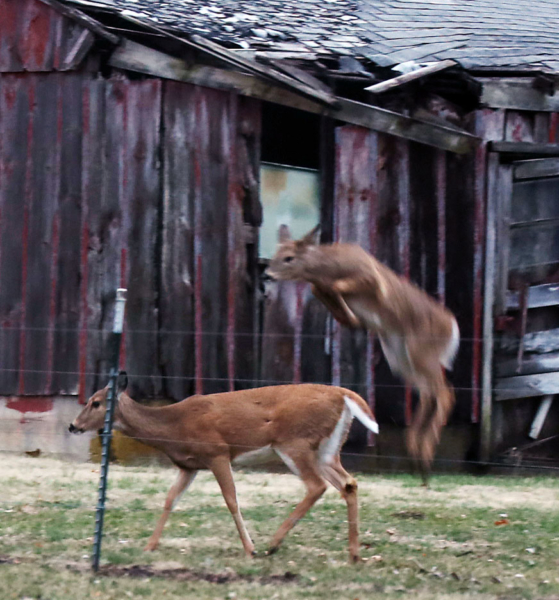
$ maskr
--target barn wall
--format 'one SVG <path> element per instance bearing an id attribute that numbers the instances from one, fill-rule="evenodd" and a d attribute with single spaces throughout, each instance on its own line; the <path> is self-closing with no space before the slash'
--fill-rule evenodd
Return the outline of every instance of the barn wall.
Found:
<path id="1" fill-rule="evenodd" d="M 257 182 L 259 104 L 227 93 L 152 79 L 130 80 L 118 73 L 106 80 L 83 73 L 0 74 L 0 310 L 0 395 L 79 394 L 82 399 L 104 381 L 107 334 L 111 327 L 115 287 L 129 288 L 122 365 L 129 370 L 134 394 L 180 398 L 194 391 L 220 391 L 243 385 L 253 377 L 253 326 L 255 242 L 243 222 L 258 224 Z"/>
<path id="2" fill-rule="evenodd" d="M 547 459 L 557 461 L 559 446 L 556 439 L 544 444 L 536 444 L 528 435 L 542 397 L 514 399 L 492 402 L 492 433 L 489 451 L 494 457 L 507 456 L 514 446 L 516 461 L 523 453 L 524 459 L 533 458 L 541 463 Z M 502 109 L 493 111 L 485 110 L 482 115 L 486 138 L 498 141 L 555 143 L 559 141 L 559 113 L 509 110 Z M 499 300 L 494 308 L 494 329 L 495 347 L 493 367 L 493 387 L 506 370 L 506 377 L 523 374 L 523 370 L 517 372 L 518 344 L 521 334 L 521 311 L 506 311 Z M 525 283 L 521 275 L 517 281 L 507 281 L 510 269 L 502 267 L 509 245 L 502 242 L 502 230 L 508 230 L 508 225 L 502 223 L 503 208 L 499 203 L 498 191 L 495 198 L 488 197 L 487 202 L 497 202 L 496 212 L 500 221 L 497 233 L 498 244 L 496 249 L 497 279 L 495 289 L 521 287 Z M 547 307 L 527 311 L 526 332 L 554 329 L 557 325 L 557 307 Z M 555 436 L 559 419 L 559 412 L 556 402 L 551 407 L 539 436 L 539 441 Z M 524 352 L 523 363 L 536 362 L 538 358 L 554 355 L 548 350 L 549 354 Z M 505 180 L 504 169 L 496 159 L 492 166 L 497 172 L 493 175 Z M 511 170 L 510 164 L 505 171 L 510 178 Z M 511 179 L 509 194 L 513 192 Z M 537 367 L 528 372 L 537 372 Z M 547 257 L 541 257 L 543 263 Z M 510 363 L 515 365 L 511 370 Z"/>
<path id="3" fill-rule="evenodd" d="M 38 0 L 0 0 L 0 72 L 46 72 L 70 70 L 76 68 L 84 57 L 85 52 L 93 43 L 93 34 L 71 19 L 64 17 L 55 10 Z"/>
<path id="4" fill-rule="evenodd" d="M 463 339 L 454 370 L 449 376 L 456 388 L 457 406 L 453 420 L 468 423 L 477 422 L 475 381 L 474 344 L 480 342 L 474 323 L 475 302 L 481 300 L 481 290 L 477 289 L 474 275 L 475 247 L 482 256 L 483 240 L 478 236 L 483 224 L 475 221 L 483 211 L 483 172 L 476 172 L 476 161 L 484 160 L 484 156 L 459 156 L 354 126 L 338 126 L 335 132 L 335 146 L 332 223 L 323 223 L 323 229 L 333 231 L 332 239 L 344 242 L 356 242 L 371 251 L 382 261 L 449 306 L 457 316 Z M 294 283 L 283 282 L 270 286 L 265 307 L 262 379 L 266 381 L 317 381 L 315 373 L 298 369 L 299 348 L 310 348 L 302 357 L 322 365 L 326 360 L 331 368 L 321 370 L 321 381 L 342 385 L 355 390 L 367 399 L 381 423 L 403 428 L 410 421 L 416 397 L 389 369 L 377 340 L 361 331 L 351 332 L 326 316 L 306 289 Z M 357 429 L 353 434 L 354 441 L 364 442 L 365 432 Z"/>

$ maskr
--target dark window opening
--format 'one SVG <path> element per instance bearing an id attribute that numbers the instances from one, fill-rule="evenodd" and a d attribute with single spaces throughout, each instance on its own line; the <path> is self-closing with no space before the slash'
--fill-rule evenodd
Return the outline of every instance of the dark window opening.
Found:
<path id="1" fill-rule="evenodd" d="M 261 259 L 270 259 L 275 252 L 280 226 L 287 225 L 294 239 L 301 237 L 320 222 L 321 191 L 319 166 L 320 162 L 320 120 L 316 115 L 271 104 L 263 104 L 262 148 L 260 174 L 260 195 L 263 211 L 263 220 L 260 232 L 259 255 Z"/>
<path id="2" fill-rule="evenodd" d="M 262 141 L 261 158 L 263 162 L 288 165 L 313 169 L 319 169 L 320 163 L 320 119 L 317 115 L 270 103 L 263 103 L 262 116 Z"/>

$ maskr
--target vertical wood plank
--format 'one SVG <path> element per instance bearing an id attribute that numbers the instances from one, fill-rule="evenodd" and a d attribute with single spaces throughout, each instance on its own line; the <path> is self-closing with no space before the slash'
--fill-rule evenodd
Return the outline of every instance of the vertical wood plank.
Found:
<path id="1" fill-rule="evenodd" d="M 480 447 L 480 459 L 485 462 L 490 459 L 492 448 L 492 405 L 493 401 L 492 384 L 493 348 L 493 330 L 495 283 L 497 228 L 498 200 L 498 196 L 501 192 L 499 172 L 500 168 L 498 154 L 490 153 L 488 157 L 487 178 L 487 202 L 485 254 L 483 315 L 483 349 L 481 379 L 481 401 L 480 420 L 481 424 Z"/>
<path id="2" fill-rule="evenodd" d="M 437 290 L 439 301 L 445 304 L 446 290 L 446 152 L 439 149 L 436 153 L 435 167 L 436 171 L 436 192 L 437 214 Z"/>
<path id="3" fill-rule="evenodd" d="M 233 282 L 235 298 L 235 389 L 252 388 L 254 380 L 258 377 L 260 332 L 259 307 L 258 228 L 262 221 L 262 208 L 259 196 L 259 182 L 261 126 L 261 102 L 253 99 L 237 96 L 237 117 L 235 122 L 236 166 L 235 171 L 228 176 L 234 180 L 237 191 L 236 217 L 234 223 L 233 243 L 235 248 L 235 277 Z"/>
<path id="4" fill-rule="evenodd" d="M 200 118 L 197 122 L 199 136 L 201 144 L 201 175 L 199 193 L 194 199 L 200 212 L 196 225 L 200 238 L 200 251 L 197 256 L 197 279 L 200 285 L 200 295 L 199 310 L 201 314 L 201 322 L 196 324 L 201 330 L 203 344 L 200 357 L 202 378 L 204 382 L 204 394 L 228 390 L 226 377 L 227 371 L 227 349 L 226 345 L 227 315 L 227 289 L 227 226 L 228 176 L 227 153 L 224 135 L 228 127 L 230 117 L 228 99 L 228 94 L 210 89 L 200 89 Z"/>
<path id="5" fill-rule="evenodd" d="M 19 367 L 18 394 L 22 396 L 25 392 L 26 354 L 27 332 L 26 326 L 27 312 L 29 239 L 29 225 L 31 206 L 34 193 L 32 175 L 33 177 L 33 159 L 35 124 L 34 119 L 35 115 L 36 87 L 36 78 L 31 78 L 25 82 L 28 84 L 27 91 L 29 99 L 29 105 L 31 114 L 25 134 L 26 143 L 25 166 L 25 178 L 23 200 L 23 223 L 21 235 L 22 247 L 21 270 L 21 307 L 19 341 Z"/>
<path id="6" fill-rule="evenodd" d="M 193 141 L 195 126 L 195 87 L 169 81 L 164 83 L 164 139 L 163 144 L 164 184 L 163 195 L 161 275 L 160 316 L 160 358 L 166 396 L 179 400 L 192 394 L 194 373 L 194 270 L 193 243 L 194 239 L 193 170 Z"/>
<path id="7" fill-rule="evenodd" d="M 375 134 L 363 128 L 351 126 L 338 127 L 336 134 L 335 207 L 334 240 L 341 242 L 355 242 L 368 251 L 373 251 L 376 239 L 377 155 L 377 138 Z M 339 379 L 341 384 L 355 390 L 374 404 L 374 364 L 373 341 L 367 331 L 353 332 L 343 328 L 336 322 L 332 371 L 335 379 Z M 352 433 L 353 440 L 366 438 L 366 432 L 356 425 Z"/>
<path id="8" fill-rule="evenodd" d="M 397 272 L 400 271 L 399 233 L 401 232 L 400 223 L 400 210 L 399 201 L 401 190 L 398 182 L 401 156 L 396 138 L 383 134 L 378 134 L 378 159 L 377 172 L 378 192 L 376 257 L 382 262 Z M 405 397 L 402 379 L 393 374 L 379 348 L 378 353 L 379 361 L 375 368 L 375 396 L 376 416 L 378 421 L 405 425 Z"/>
<path id="9" fill-rule="evenodd" d="M 158 246 L 160 181 L 161 81 L 156 79 L 128 82 L 126 137 L 125 144 L 125 163 L 127 167 L 124 195 L 122 205 L 124 229 L 122 235 L 126 243 L 128 272 L 125 286 L 128 290 L 126 323 L 128 328 L 126 339 L 127 368 L 137 377 L 132 388 L 140 397 L 153 397 L 161 394 L 161 381 L 159 375 L 157 299 L 157 290 L 159 282 L 158 268 L 156 264 L 156 250 Z"/>
<path id="10" fill-rule="evenodd" d="M 82 275 L 80 293 L 80 364 L 79 401 L 84 402 L 89 395 L 106 384 L 106 378 L 101 375 L 101 362 L 104 358 L 104 350 L 103 315 L 106 309 L 104 302 L 104 282 L 105 274 L 104 243 L 107 230 L 110 226 L 104 206 L 105 200 L 106 173 L 114 167 L 106 162 L 106 104 L 107 84 L 105 78 L 85 79 L 83 87 L 83 135 L 82 142 L 83 164 L 82 195 L 82 230 L 81 265 Z"/>
<path id="11" fill-rule="evenodd" d="M 2 153 L 0 163 L 2 167 L 2 175 L 0 185 L 1 200 L 0 239 L 0 318 L 1 322 L 0 339 L 0 394 L 9 395 L 17 393 L 19 374 L 20 350 L 20 330 L 22 287 L 22 235 L 24 219 L 25 204 L 22 200 L 25 196 L 26 166 L 26 154 L 30 151 L 28 133 L 32 115 L 28 86 L 31 80 L 12 75 L 1 75 L 0 80 L 0 117 Z M 21 201 L 13 202 L 14 197 Z"/>
<path id="12" fill-rule="evenodd" d="M 81 75 L 67 74 L 61 78 L 62 94 L 62 128 L 59 196 L 58 200 L 59 212 L 59 241 L 56 295 L 56 310 L 54 343 L 55 369 L 52 380 L 53 387 L 58 393 L 69 394 L 76 394 L 78 390 L 79 348 L 79 316 L 81 267 L 80 263 L 81 243 L 82 143 L 82 79 Z"/>
<path id="13" fill-rule="evenodd" d="M 125 215 L 122 208 L 127 175 L 126 168 L 126 140 L 128 93 L 128 80 L 120 75 L 115 75 L 106 81 L 104 102 L 105 106 L 104 120 L 105 166 L 101 199 L 97 221 L 92 220 L 91 238 L 99 247 L 100 263 L 98 267 L 100 274 L 97 293 L 101 301 L 100 338 L 99 344 L 100 352 L 97 363 L 102 378 L 105 382 L 111 367 L 107 361 L 109 332 L 112 328 L 116 287 L 120 286 L 122 277 L 121 270 L 122 250 L 127 241 L 125 233 Z M 134 377 L 129 380 L 134 385 Z"/>
<path id="14" fill-rule="evenodd" d="M 29 75 L 36 83 L 36 107 L 33 114 L 33 142 L 30 151 L 31 171 L 29 178 L 30 191 L 28 221 L 27 279 L 25 294 L 26 301 L 25 322 L 25 345 L 23 349 L 23 365 L 21 393 L 37 395 L 50 393 L 50 372 L 53 368 L 51 340 L 51 306 L 49 292 L 55 291 L 57 278 L 56 269 L 58 225 L 56 217 L 58 197 L 58 181 L 61 134 L 60 130 L 62 107 L 60 77 L 56 75 Z"/>
<path id="15" fill-rule="evenodd" d="M 549 123 L 548 142 L 552 143 L 556 143 L 559 138 L 558 136 L 559 124 L 559 113 L 555 112 L 551 113 Z"/>

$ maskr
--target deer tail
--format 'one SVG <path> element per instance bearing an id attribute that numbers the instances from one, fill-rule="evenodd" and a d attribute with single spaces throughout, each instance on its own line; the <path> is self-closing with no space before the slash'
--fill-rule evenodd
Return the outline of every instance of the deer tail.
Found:
<path id="1" fill-rule="evenodd" d="M 377 435 L 379 432 L 379 427 L 369 407 L 361 397 L 356 395 L 352 397 L 344 394 L 344 401 L 352 416 L 362 423 L 365 427 Z"/>

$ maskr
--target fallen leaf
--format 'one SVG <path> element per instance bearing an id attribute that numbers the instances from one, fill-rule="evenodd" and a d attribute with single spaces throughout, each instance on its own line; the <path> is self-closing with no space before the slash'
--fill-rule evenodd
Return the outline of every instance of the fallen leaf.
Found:
<path id="1" fill-rule="evenodd" d="M 396 531 L 392 529 L 388 529 L 387 528 L 386 533 L 391 536 L 394 535 L 395 535 Z"/>
<path id="2" fill-rule="evenodd" d="M 491 578 L 492 583 L 500 584 L 501 583 L 501 579 L 499 577 L 493 576 Z"/>
<path id="3" fill-rule="evenodd" d="M 451 577 L 457 581 L 461 581 L 461 578 L 456 572 L 452 572 L 451 575 Z"/>
<path id="4" fill-rule="evenodd" d="M 494 525 L 499 526 L 506 525 L 510 524 L 510 521 L 508 519 L 504 518 L 500 520 L 494 522 Z"/>

